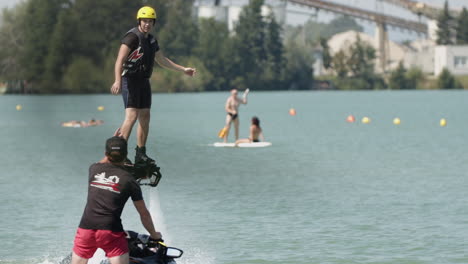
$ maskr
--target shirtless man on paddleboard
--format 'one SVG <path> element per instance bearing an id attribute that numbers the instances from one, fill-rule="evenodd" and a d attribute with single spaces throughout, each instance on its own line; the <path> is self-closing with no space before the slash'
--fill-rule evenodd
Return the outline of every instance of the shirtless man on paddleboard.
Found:
<path id="1" fill-rule="evenodd" d="M 235 140 L 238 140 L 239 136 L 239 120 L 238 111 L 240 104 L 247 104 L 247 96 L 249 92 L 249 89 L 246 89 L 243 94 L 242 98 L 238 97 L 238 89 L 232 89 L 230 95 L 227 100 L 225 105 L 225 109 L 227 113 L 225 126 L 223 129 L 223 135 L 224 141 L 226 144 L 229 133 L 231 123 L 234 123 L 235 131 Z"/>

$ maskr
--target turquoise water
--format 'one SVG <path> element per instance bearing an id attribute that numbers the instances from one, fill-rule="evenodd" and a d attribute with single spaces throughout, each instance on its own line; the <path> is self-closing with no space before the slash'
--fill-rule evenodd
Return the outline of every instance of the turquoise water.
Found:
<path id="1" fill-rule="evenodd" d="M 241 137 L 247 137 L 249 120 L 252 115 L 259 116 L 267 140 L 273 143 L 272 147 L 253 149 L 216 148 L 211 145 L 218 140 L 216 135 L 223 125 L 225 116 L 223 108 L 228 93 L 179 94 L 154 94 L 151 129 L 148 142 L 150 156 L 155 157 L 163 169 L 163 178 L 157 189 L 145 189 L 145 197 L 166 240 L 172 245 L 186 250 L 181 264 L 339 263 L 411 264 L 468 263 L 468 228 L 467 169 L 468 93 L 464 91 L 354 92 L 253 92 L 249 95 L 249 104 L 240 108 Z M 104 95 L 79 96 L 0 96 L 0 156 L 1 172 L 0 263 L 56 263 L 70 252 L 74 235 L 85 203 L 87 171 L 90 164 L 103 156 L 105 140 L 123 121 L 122 101 L 119 96 Z M 76 119 L 87 120 L 92 118 L 105 120 L 104 126 L 84 128 L 62 128 L 59 122 Z M 123 215 L 124 227 L 138 231 L 144 231 L 130 202 Z M 346 123 L 346 117 L 352 113 L 358 122 Z M 371 118 L 371 124 L 363 124 L 359 121 L 365 116 Z M 402 119 L 399 127 L 391 123 L 394 117 Z M 441 118 L 447 119 L 447 127 L 438 126 Z M 297 116 L 288 115 L 289 108 L 297 109 Z M 130 140 L 130 146 L 135 146 L 135 132 Z M 24 107 L 20 112 L 14 108 L 19 103 Z M 98 111 L 97 106 L 105 106 L 104 111 Z"/>

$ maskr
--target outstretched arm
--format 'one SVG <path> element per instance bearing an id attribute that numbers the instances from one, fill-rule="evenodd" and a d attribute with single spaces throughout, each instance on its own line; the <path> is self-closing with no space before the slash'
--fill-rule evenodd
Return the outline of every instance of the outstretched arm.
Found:
<path id="1" fill-rule="evenodd" d="M 155 55 L 155 61 L 161 66 L 168 69 L 176 71 L 185 72 L 183 73 L 190 76 L 194 76 L 196 72 L 196 68 L 187 68 L 177 64 L 172 61 L 166 57 L 165 57 L 161 51 L 157 51 Z"/>
<path id="2" fill-rule="evenodd" d="M 241 102 L 241 103 L 246 104 L 247 104 L 247 96 L 249 92 L 249 89 L 248 88 L 244 91 L 243 96 Z"/>
<path id="3" fill-rule="evenodd" d="M 141 221 L 146 230 L 148 231 L 151 237 L 152 238 L 157 240 L 162 238 L 162 237 L 161 233 L 155 230 L 151 216 L 144 202 L 144 200 L 139 200 L 141 201 L 134 201 L 134 205 L 140 216 Z"/>

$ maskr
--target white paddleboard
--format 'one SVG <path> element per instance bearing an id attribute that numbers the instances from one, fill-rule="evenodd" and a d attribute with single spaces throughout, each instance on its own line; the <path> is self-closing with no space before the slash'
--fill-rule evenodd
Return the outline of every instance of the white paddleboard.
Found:
<path id="1" fill-rule="evenodd" d="M 249 148 L 256 147 L 265 147 L 270 146 L 273 144 L 270 142 L 254 142 L 250 143 L 239 143 L 237 147 L 251 147 Z M 218 142 L 214 143 L 215 148 L 216 147 L 236 147 L 234 143 L 227 143 L 221 142 Z"/>

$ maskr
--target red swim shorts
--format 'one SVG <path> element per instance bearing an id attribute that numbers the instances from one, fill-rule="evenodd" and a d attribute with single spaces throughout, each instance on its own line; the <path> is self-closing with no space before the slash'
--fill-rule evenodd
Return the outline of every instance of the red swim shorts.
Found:
<path id="1" fill-rule="evenodd" d="M 73 252 L 79 256 L 88 259 L 92 257 L 97 249 L 100 248 L 104 250 L 107 258 L 119 256 L 129 252 L 125 232 L 116 232 L 109 230 L 94 230 L 78 228 L 75 238 L 74 243 Z"/>

